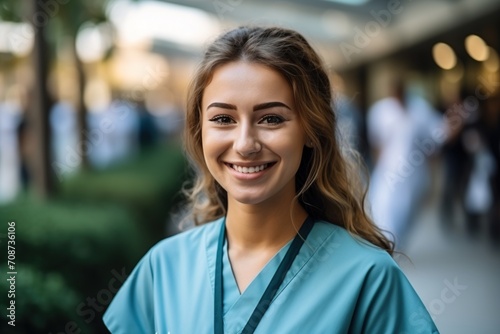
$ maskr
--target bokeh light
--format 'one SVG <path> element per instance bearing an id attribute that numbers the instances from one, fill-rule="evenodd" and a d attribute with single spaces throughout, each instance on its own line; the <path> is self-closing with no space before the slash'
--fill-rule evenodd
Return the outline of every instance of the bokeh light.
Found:
<path id="1" fill-rule="evenodd" d="M 476 35 L 469 35 L 465 40 L 465 45 L 467 53 L 474 59 L 478 61 L 485 61 L 488 57 L 489 53 L 489 49 L 487 45 L 484 40 L 480 37 Z"/>
<path id="2" fill-rule="evenodd" d="M 434 60 L 438 66 L 445 70 L 449 70 L 456 66 L 457 60 L 455 53 L 449 45 L 445 43 L 438 43 L 433 46 L 432 52 Z"/>

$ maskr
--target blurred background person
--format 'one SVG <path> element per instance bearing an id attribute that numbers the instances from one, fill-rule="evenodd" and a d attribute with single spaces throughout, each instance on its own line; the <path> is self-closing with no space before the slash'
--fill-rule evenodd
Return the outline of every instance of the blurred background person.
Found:
<path id="1" fill-rule="evenodd" d="M 482 222 L 486 216 L 492 209 L 494 200 L 493 195 L 493 190 L 490 183 L 493 176 L 496 172 L 496 162 L 489 149 L 486 144 L 485 136 L 476 129 L 467 129 L 464 135 L 464 139 L 466 143 L 465 147 L 471 161 L 471 169 L 468 177 L 464 200 L 466 216 L 466 221 L 468 232 L 472 235 L 476 235 L 480 229 Z"/>
<path id="2" fill-rule="evenodd" d="M 465 214 L 464 209 L 464 201 L 466 184 L 471 167 L 471 163 L 468 155 L 465 149 L 463 136 L 465 124 L 472 122 L 474 118 L 478 118 L 478 107 L 476 106 L 469 111 L 467 119 L 463 117 L 459 114 L 465 110 L 465 100 L 469 95 L 465 89 L 461 89 L 460 94 L 451 98 L 451 101 L 443 103 L 443 114 L 449 117 L 457 117 L 464 120 L 450 130 L 447 140 L 443 145 L 441 152 L 442 156 L 443 174 L 443 181 L 440 208 L 440 216 L 441 224 L 444 228 L 449 229 L 455 227 L 457 219 Z"/>
<path id="3" fill-rule="evenodd" d="M 476 114 L 463 130 L 462 141 L 467 157 L 468 172 L 464 198 L 464 207 L 466 215 L 466 227 L 470 235 L 477 236 L 481 230 L 487 230 L 490 236 L 496 244 L 499 240 L 500 217 L 498 213 L 499 207 L 499 197 L 500 183 L 498 178 L 500 165 L 500 122 L 498 100 L 498 96 L 494 96 L 484 101 L 479 107 Z"/>
<path id="4" fill-rule="evenodd" d="M 359 151 L 361 148 L 361 142 L 363 125 L 363 121 L 361 113 L 355 102 L 355 98 L 359 94 L 355 92 L 354 96 L 350 97 L 346 95 L 344 80 L 339 75 L 335 74 L 330 76 L 330 80 L 332 85 L 333 94 L 332 108 L 336 114 L 337 120 L 337 136 L 343 147 L 349 148 Z"/>
<path id="5" fill-rule="evenodd" d="M 67 160 L 69 155 L 73 154 L 78 151 L 78 145 L 79 141 L 77 121 L 77 112 L 70 100 L 60 100 L 55 102 L 50 111 L 50 124 L 52 132 L 51 145 L 53 162 L 62 162 Z M 73 173 L 78 167 L 81 161 L 78 158 L 74 163 L 68 164 L 59 164 L 60 168 L 59 172 L 64 174 L 69 173 Z"/>
<path id="6" fill-rule="evenodd" d="M 15 85 L 4 91 L 5 95 L 0 102 L 0 203 L 4 202 L 8 202 L 14 199 L 20 191 L 27 189 L 29 183 L 30 175 L 29 169 L 30 135 L 26 108 L 28 99 L 21 86 Z"/>
<path id="7" fill-rule="evenodd" d="M 489 232 L 492 239 L 498 247 L 500 244 L 500 94 L 496 94 L 489 99 L 485 101 L 484 112 L 484 135 L 485 143 L 493 159 L 493 171 L 489 181 L 492 195 L 492 203 L 488 218 L 489 222 Z"/>
<path id="8" fill-rule="evenodd" d="M 399 79 L 392 83 L 391 90 L 392 95 L 377 102 L 369 109 L 367 118 L 369 143 L 372 149 L 374 166 L 371 177 L 368 197 L 374 221 L 389 235 L 393 235 L 398 249 L 404 248 L 408 230 L 420 206 L 423 196 L 428 189 L 429 178 L 428 163 L 429 157 L 436 152 L 438 145 L 432 136 L 432 131 L 442 126 L 441 119 L 431 105 L 420 96 L 407 91 L 403 81 Z"/>
<path id="9" fill-rule="evenodd" d="M 139 141 L 139 146 L 143 149 L 147 149 L 154 146 L 158 144 L 159 138 L 159 132 L 157 124 L 154 117 L 148 109 L 144 101 L 140 101 L 137 106 L 137 110 L 139 117 L 138 137 Z"/>

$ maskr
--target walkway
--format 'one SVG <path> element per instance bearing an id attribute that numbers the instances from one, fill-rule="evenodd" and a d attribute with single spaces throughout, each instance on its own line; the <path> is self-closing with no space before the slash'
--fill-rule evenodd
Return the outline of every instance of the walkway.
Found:
<path id="1" fill-rule="evenodd" d="M 472 238 L 466 234 L 463 218 L 455 222 L 455 229 L 447 231 L 441 227 L 436 205 L 437 200 L 432 200 L 432 204 L 427 205 L 414 226 L 409 242 L 404 252 L 410 259 L 412 263 L 402 256 L 395 256 L 434 319 L 441 333 L 462 334 L 500 334 L 500 247 L 494 247 L 484 228 L 478 237 Z"/>

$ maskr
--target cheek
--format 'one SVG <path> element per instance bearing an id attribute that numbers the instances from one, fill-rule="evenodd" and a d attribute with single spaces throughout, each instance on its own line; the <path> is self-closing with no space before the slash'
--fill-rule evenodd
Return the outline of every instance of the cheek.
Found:
<path id="1" fill-rule="evenodd" d="M 211 160 L 210 157 L 214 154 L 212 153 L 213 149 L 213 141 L 209 133 L 203 128 L 202 129 L 201 144 L 204 159 L 207 166 L 210 165 Z"/>
<path id="2" fill-rule="evenodd" d="M 298 154 L 298 152 L 302 152 L 302 149 L 305 144 L 304 136 L 301 129 L 290 129 L 290 131 L 284 132 L 271 132 L 265 135 L 265 142 L 268 143 L 277 150 L 290 154 Z"/>
<path id="3" fill-rule="evenodd" d="M 202 129 L 202 143 L 203 153 L 207 164 L 211 162 L 211 160 L 216 159 L 219 155 L 223 153 L 227 146 L 228 139 L 228 135 L 223 131 L 219 131 L 212 129 L 208 128 L 206 129 Z"/>
<path id="4" fill-rule="evenodd" d="M 302 159 L 303 152 L 305 143 L 303 136 L 300 131 L 299 131 L 285 139 L 288 143 L 283 147 L 284 152 L 288 157 L 291 162 L 298 168 Z"/>
<path id="5" fill-rule="evenodd" d="M 274 146 L 274 150 L 276 154 L 278 154 L 281 158 L 286 164 L 287 170 L 294 173 L 297 171 L 302 159 L 303 151 L 303 147 L 300 143 L 296 142 L 291 146 L 289 141 L 289 145 L 278 145 Z"/>

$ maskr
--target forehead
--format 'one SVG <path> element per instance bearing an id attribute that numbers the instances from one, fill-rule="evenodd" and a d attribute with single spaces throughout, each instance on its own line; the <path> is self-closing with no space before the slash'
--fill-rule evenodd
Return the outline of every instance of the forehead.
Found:
<path id="1" fill-rule="evenodd" d="M 227 63 L 217 67 L 212 76 L 211 80 L 204 90 L 202 100 L 202 106 L 206 107 L 210 102 L 222 102 L 241 103 L 253 101 L 255 103 L 268 102 L 278 100 L 289 104 L 293 104 L 293 93 L 291 87 L 285 78 L 277 71 L 267 66 L 256 63 L 241 61 Z"/>

